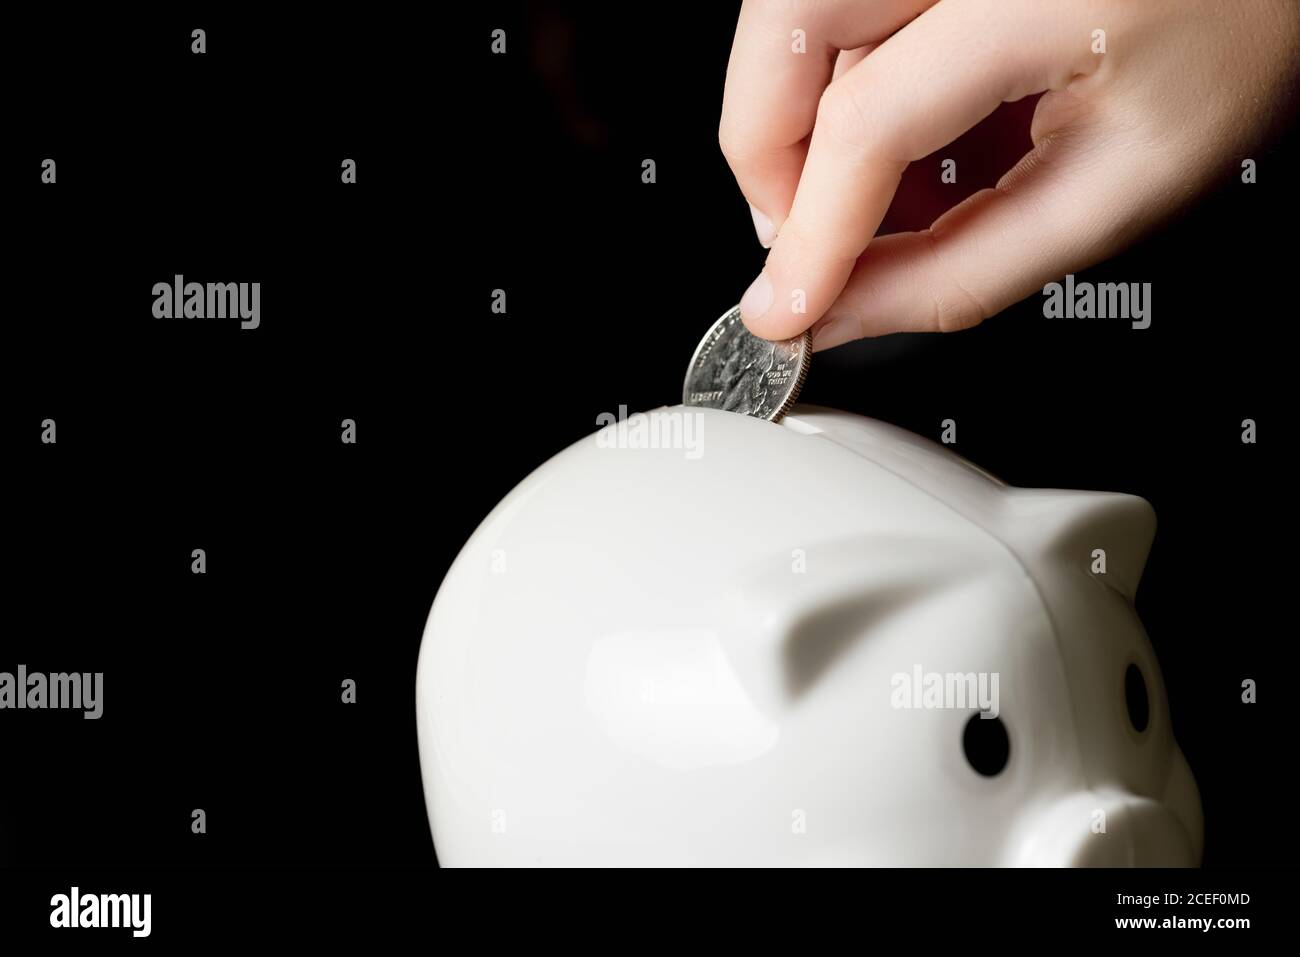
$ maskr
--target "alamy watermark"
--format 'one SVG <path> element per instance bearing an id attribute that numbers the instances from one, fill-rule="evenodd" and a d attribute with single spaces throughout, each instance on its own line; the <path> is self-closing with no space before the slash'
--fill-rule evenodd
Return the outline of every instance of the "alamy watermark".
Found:
<path id="1" fill-rule="evenodd" d="M 891 706 L 896 709 L 939 709 L 980 710 L 981 718 L 992 719 L 999 716 L 999 672 L 944 673 L 938 672 L 925 672 L 922 666 L 917 663 L 910 673 L 898 672 L 891 677 Z"/>
<path id="2" fill-rule="evenodd" d="M 1064 284 L 1055 282 L 1048 283 L 1043 289 L 1043 315 L 1047 318 L 1064 318 L 1099 319 L 1116 318 L 1130 320 L 1134 329 L 1147 329 L 1151 323 L 1151 283 L 1106 283 L 1076 282 L 1073 274 L 1067 274 Z"/>
<path id="3" fill-rule="evenodd" d="M 703 451 L 704 416 L 700 413 L 681 410 L 655 410 L 627 415 L 627 405 L 619 405 L 617 414 L 602 411 L 596 418 L 596 424 L 601 430 L 595 434 L 598 448 L 637 449 L 682 449 L 687 459 L 699 459 Z"/>
<path id="4" fill-rule="evenodd" d="M 19 664 L 15 673 L 0 672 L 0 709 L 61 709 L 82 710 L 84 719 L 99 719 L 103 710 L 103 673 L 52 673 L 28 672 L 26 666 Z"/>
<path id="5" fill-rule="evenodd" d="M 154 297 L 153 314 L 156 319 L 188 318 L 207 319 L 240 317 L 242 329 L 256 329 L 260 324 L 260 282 L 205 283 L 185 282 L 182 275 L 176 274 L 172 283 L 164 282 L 155 283 L 152 290 Z"/>
<path id="6" fill-rule="evenodd" d="M 148 937 L 151 932 L 151 894 L 83 894 L 75 884 L 68 894 L 56 894 L 51 897 L 50 925 L 54 928 L 130 928 L 134 937 Z"/>

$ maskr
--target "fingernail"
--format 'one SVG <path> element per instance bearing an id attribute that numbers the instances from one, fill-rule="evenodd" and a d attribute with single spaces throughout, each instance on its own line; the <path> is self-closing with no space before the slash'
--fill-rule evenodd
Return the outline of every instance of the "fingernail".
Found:
<path id="1" fill-rule="evenodd" d="M 841 315 L 829 320 L 814 330 L 812 343 L 814 352 L 832 348 L 861 337 L 861 327 L 857 317 L 850 315 Z"/>
<path id="2" fill-rule="evenodd" d="M 764 269 L 748 288 L 742 297 L 739 304 L 742 318 L 746 320 L 758 319 L 766 313 L 773 303 L 773 286 Z"/>
<path id="3" fill-rule="evenodd" d="M 750 203 L 750 209 L 758 239 L 763 248 L 770 248 L 775 237 L 776 233 L 772 220 Z"/>

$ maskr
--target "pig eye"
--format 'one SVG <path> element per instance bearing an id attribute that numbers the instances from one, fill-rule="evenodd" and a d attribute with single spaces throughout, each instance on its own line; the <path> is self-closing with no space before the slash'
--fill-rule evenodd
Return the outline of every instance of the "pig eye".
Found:
<path id="1" fill-rule="evenodd" d="M 1149 699 L 1145 681 L 1141 671 L 1135 664 L 1128 664 L 1125 675 L 1125 695 L 1127 711 L 1130 722 L 1136 731 L 1141 732 L 1147 728 L 1149 721 Z"/>
<path id="2" fill-rule="evenodd" d="M 984 776 L 991 777 L 1000 773 L 1008 764 L 1010 744 L 1006 728 L 1000 718 L 983 718 L 980 713 L 975 713 L 967 723 L 963 735 L 963 746 L 966 759 L 975 771 Z"/>

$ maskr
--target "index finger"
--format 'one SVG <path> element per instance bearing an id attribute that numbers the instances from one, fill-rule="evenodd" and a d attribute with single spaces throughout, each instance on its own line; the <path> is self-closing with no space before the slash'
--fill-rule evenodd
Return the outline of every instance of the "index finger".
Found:
<path id="1" fill-rule="evenodd" d="M 870 45 L 898 29 L 937 0 L 881 0 L 865 4 L 857 0 L 839 0 L 818 4 L 745 0 L 741 9 L 727 71 L 719 133 L 720 146 L 749 204 L 757 211 L 754 219 L 764 245 L 770 245 L 791 209 L 807 152 L 807 139 L 814 127 L 819 99 L 830 81 L 838 51 Z"/>

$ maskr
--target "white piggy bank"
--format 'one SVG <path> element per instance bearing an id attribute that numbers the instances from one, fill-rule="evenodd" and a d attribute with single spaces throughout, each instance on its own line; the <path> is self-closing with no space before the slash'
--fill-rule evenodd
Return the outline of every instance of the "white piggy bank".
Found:
<path id="1" fill-rule="evenodd" d="M 776 424 L 726 412 L 677 407 L 611 425 L 553 457 L 508 494 L 466 543 L 438 591 L 424 634 L 416 681 L 419 742 L 426 801 L 439 861 L 450 865 L 1196 865 L 1201 858 L 1202 820 L 1197 787 L 1173 734 L 1159 666 L 1131 603 L 1155 529 L 1152 508 L 1134 495 L 1011 488 L 934 443 L 875 420 L 803 406 Z"/>

